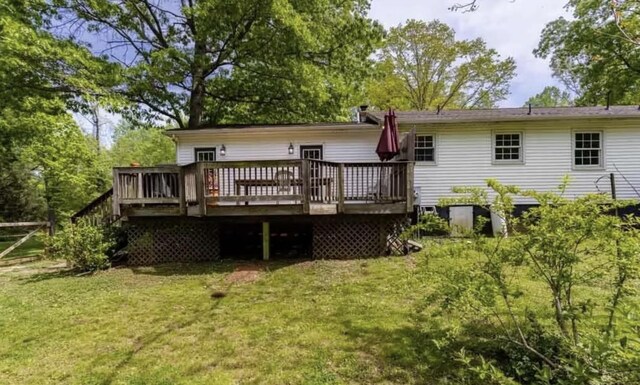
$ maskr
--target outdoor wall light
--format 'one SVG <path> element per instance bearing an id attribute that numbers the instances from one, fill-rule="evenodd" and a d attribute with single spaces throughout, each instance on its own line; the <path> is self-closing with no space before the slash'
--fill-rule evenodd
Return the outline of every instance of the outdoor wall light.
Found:
<path id="1" fill-rule="evenodd" d="M 226 154 L 226 148 L 224 144 L 223 143 L 220 149 L 220 154 L 221 156 L 225 156 Z"/>
<path id="2" fill-rule="evenodd" d="M 288 148 L 288 152 L 291 156 L 294 152 L 294 147 L 292 143 L 291 142 Z"/>

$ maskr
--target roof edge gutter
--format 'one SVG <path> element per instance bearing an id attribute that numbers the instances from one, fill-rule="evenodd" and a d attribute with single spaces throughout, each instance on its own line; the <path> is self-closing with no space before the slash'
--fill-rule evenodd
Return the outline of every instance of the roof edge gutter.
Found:
<path id="1" fill-rule="evenodd" d="M 354 123 L 353 125 L 331 126 L 294 126 L 272 127 L 230 128 L 208 128 L 192 130 L 186 129 L 168 130 L 164 131 L 164 135 L 172 136 L 206 134 L 219 134 L 242 133 L 283 133 L 302 130 L 315 132 L 320 131 L 364 131 L 368 129 L 373 130 L 377 130 L 380 128 L 375 124 L 361 124 Z"/>
<path id="2" fill-rule="evenodd" d="M 593 116 L 534 116 L 512 117 L 473 118 L 449 119 L 435 120 L 403 119 L 399 116 L 397 119 L 398 124 L 444 124 L 467 123 L 517 122 L 536 121 L 555 121 L 578 120 L 589 120 L 612 119 L 620 120 L 623 119 L 633 119 L 640 120 L 640 115 L 595 115 Z"/>

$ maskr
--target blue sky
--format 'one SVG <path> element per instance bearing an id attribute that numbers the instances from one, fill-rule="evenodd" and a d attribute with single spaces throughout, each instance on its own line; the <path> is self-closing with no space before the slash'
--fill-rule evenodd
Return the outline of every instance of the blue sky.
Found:
<path id="1" fill-rule="evenodd" d="M 395 26 L 411 18 L 428 21 L 438 19 L 450 25 L 456 32 L 459 39 L 483 38 L 491 48 L 495 49 L 504 57 L 512 56 L 517 62 L 517 76 L 511 84 L 511 94 L 508 99 L 500 103 L 500 107 L 520 107 L 531 96 L 541 91 L 546 85 L 558 85 L 557 81 L 553 79 L 547 61 L 533 57 L 532 50 L 537 47 L 541 31 L 547 23 L 561 16 L 571 17 L 563 8 L 567 1 L 562 0 L 479 0 L 479 9 L 472 13 L 451 12 L 447 8 L 457 1 L 464 4 L 465 0 L 372 0 L 370 16 L 378 20 L 387 28 Z"/>

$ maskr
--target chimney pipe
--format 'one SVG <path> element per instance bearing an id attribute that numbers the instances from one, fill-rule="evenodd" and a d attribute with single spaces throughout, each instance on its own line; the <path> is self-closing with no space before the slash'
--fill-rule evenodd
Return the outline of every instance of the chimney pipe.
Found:
<path id="1" fill-rule="evenodd" d="M 607 96 L 607 101 L 606 110 L 609 110 L 610 108 L 611 91 L 608 91 Z"/>
<path id="2" fill-rule="evenodd" d="M 530 103 L 529 102 L 528 109 L 529 107 L 527 115 L 531 115 L 532 113 L 532 104 Z"/>
<path id="3" fill-rule="evenodd" d="M 366 122 L 367 115 L 366 112 L 368 108 L 368 105 L 360 105 L 358 111 L 358 123 L 362 123 Z"/>

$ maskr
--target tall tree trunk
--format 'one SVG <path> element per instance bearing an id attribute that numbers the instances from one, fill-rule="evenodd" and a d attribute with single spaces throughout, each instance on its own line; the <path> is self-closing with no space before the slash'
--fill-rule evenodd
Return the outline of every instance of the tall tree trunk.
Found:
<path id="1" fill-rule="evenodd" d="M 188 129 L 196 129 L 201 125 L 202 121 L 204 98 L 205 88 L 204 81 L 204 77 L 202 71 L 198 71 L 198 73 L 194 74 L 193 85 L 191 92 L 190 102 L 189 109 L 189 120 Z"/>
<path id="2" fill-rule="evenodd" d="M 192 85 L 189 108 L 189 120 L 188 129 L 197 129 L 201 124 L 204 111 L 205 83 L 205 62 L 206 58 L 205 54 L 206 46 L 202 41 L 196 41 L 195 47 L 194 60 L 192 67 Z"/>

